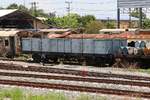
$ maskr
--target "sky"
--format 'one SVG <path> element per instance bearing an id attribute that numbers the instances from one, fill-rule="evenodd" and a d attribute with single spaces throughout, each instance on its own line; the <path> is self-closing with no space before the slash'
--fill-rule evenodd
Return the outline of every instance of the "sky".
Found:
<path id="1" fill-rule="evenodd" d="M 109 16 L 115 16 L 116 14 L 117 4 L 117 0 L 0 0 L 0 5 L 1 7 L 5 7 L 8 6 L 8 5 L 13 3 L 22 4 L 24 5 L 24 3 L 26 7 L 31 7 L 31 2 L 35 1 L 35 2 L 39 3 L 37 5 L 39 9 L 43 9 L 46 12 L 57 12 L 55 13 L 59 16 L 62 16 L 66 14 L 67 14 L 67 9 L 66 11 L 67 3 L 66 5 L 65 1 L 69 1 L 73 2 L 71 4 L 71 13 L 77 13 L 81 15 L 95 15 L 98 19 L 99 17 L 104 15 L 104 16 L 108 15 Z"/>

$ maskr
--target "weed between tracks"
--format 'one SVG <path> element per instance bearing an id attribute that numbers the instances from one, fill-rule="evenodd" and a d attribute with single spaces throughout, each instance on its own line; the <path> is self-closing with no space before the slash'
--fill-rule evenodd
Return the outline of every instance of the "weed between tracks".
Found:
<path id="1" fill-rule="evenodd" d="M 150 74 L 150 69 L 139 69 L 139 71 L 145 73 Z"/>
<path id="2" fill-rule="evenodd" d="M 28 94 L 23 92 L 22 90 L 18 89 L 13 89 L 9 90 L 0 90 L 0 100 L 68 100 L 63 94 L 59 94 L 51 93 L 42 95 Z"/>
<path id="3" fill-rule="evenodd" d="M 94 98 L 88 95 L 81 95 L 74 98 L 70 99 L 66 96 L 64 94 L 58 93 L 53 93 L 51 92 L 47 94 L 36 94 L 30 93 L 32 94 L 24 92 L 22 90 L 15 88 L 13 89 L 1 89 L 0 92 L 0 100 L 107 100 L 106 97 L 99 97 L 95 96 Z"/>
<path id="4" fill-rule="evenodd" d="M 127 68 L 128 71 L 133 72 L 140 72 L 150 74 L 150 69 L 146 69 L 136 68 Z"/>

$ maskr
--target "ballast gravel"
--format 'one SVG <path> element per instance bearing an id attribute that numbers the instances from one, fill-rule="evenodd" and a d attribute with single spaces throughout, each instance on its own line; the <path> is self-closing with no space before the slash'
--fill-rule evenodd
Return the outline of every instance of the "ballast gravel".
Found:
<path id="1" fill-rule="evenodd" d="M 108 77 L 92 77 L 86 76 L 82 77 L 84 76 L 79 76 L 66 74 L 62 74 L 50 73 L 34 72 L 30 71 L 24 71 L 10 70 L 1 70 L 0 68 L 0 74 L 1 72 L 8 73 L 20 73 L 18 74 L 22 73 L 20 74 L 26 74 L 39 75 L 47 75 L 58 76 L 62 76 L 66 77 L 64 76 L 69 77 L 75 77 L 79 78 L 77 77 L 82 78 L 89 78 L 100 79 L 104 79 L 117 80 L 115 81 L 120 80 L 128 81 L 141 82 L 145 82 L 150 83 L 150 81 L 140 80 L 133 80 L 121 78 L 116 78 L 112 77 L 114 78 L 110 77 L 106 78 Z"/>
<path id="2" fill-rule="evenodd" d="M 84 71 L 97 72 L 104 73 L 113 74 L 117 74 L 130 75 L 143 76 L 150 77 L 150 74 L 139 72 L 132 70 L 131 71 L 127 69 L 123 68 L 119 68 L 105 67 L 104 68 L 102 67 L 84 66 L 78 65 L 72 65 L 58 64 L 59 65 L 53 64 L 54 65 L 50 64 L 45 64 L 45 66 L 41 65 L 43 64 L 35 63 L 30 63 L 18 61 L 6 61 L 0 60 L 0 63 L 4 63 L 15 64 L 20 65 L 24 67 L 33 66 L 45 67 L 52 68 L 64 69 L 79 70 Z"/>
<path id="3" fill-rule="evenodd" d="M 50 79 L 52 80 L 37 78 L 32 78 L 16 77 L 4 76 L 0 76 L 0 79 L 5 80 L 9 80 L 20 81 L 35 82 L 44 83 L 42 82 L 47 83 L 59 84 L 72 85 L 82 86 L 91 87 L 104 88 L 113 89 L 126 90 L 135 91 L 146 92 L 150 93 L 150 88 L 146 87 L 140 87 L 136 86 L 124 85 L 112 84 L 98 83 L 92 82 L 94 83 L 89 82 L 71 81 L 62 80 L 58 80 Z"/>

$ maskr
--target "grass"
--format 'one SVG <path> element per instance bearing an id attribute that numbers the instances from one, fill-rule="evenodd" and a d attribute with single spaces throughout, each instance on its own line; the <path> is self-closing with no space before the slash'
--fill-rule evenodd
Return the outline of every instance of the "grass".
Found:
<path id="1" fill-rule="evenodd" d="M 1 89 L 0 92 L 0 100 L 71 100 L 67 98 L 64 94 L 60 93 L 52 93 L 52 92 L 45 94 L 41 94 L 37 95 L 39 94 L 27 93 L 26 91 L 26 93 L 19 89 L 15 88 L 11 89 Z M 72 99 L 73 100 L 108 100 L 104 97 L 99 97 L 95 96 L 95 97 L 93 96 L 85 95 L 81 95 Z"/>
<path id="2" fill-rule="evenodd" d="M 22 90 L 18 89 L 14 88 L 16 89 L 5 90 L 7 89 L 0 90 L 0 100 L 4 100 L 4 99 L 8 98 L 8 100 L 10 99 L 11 100 L 68 100 L 63 94 L 57 93 L 52 93 L 40 95 L 34 94 L 28 94 L 26 95 Z"/>
<path id="3" fill-rule="evenodd" d="M 5 98 L 11 98 L 11 100 L 23 100 L 21 99 L 25 96 L 23 96 L 23 92 L 19 89 L 13 89 L 11 90 L 0 90 L 0 100 L 3 100 Z"/>
<path id="4" fill-rule="evenodd" d="M 141 72 L 145 73 L 150 74 L 150 69 L 139 69 L 139 72 Z"/>
<path id="5" fill-rule="evenodd" d="M 33 57 L 31 56 L 33 55 L 27 54 L 16 54 L 14 58 L 16 60 L 26 60 Z"/>
<path id="6" fill-rule="evenodd" d="M 49 93 L 50 94 L 42 95 L 33 95 L 35 94 L 30 95 L 26 98 L 29 98 L 26 100 L 67 100 L 67 99 L 63 94 Z"/>
<path id="7" fill-rule="evenodd" d="M 95 96 L 83 95 L 83 94 L 74 98 L 70 99 L 67 98 L 64 94 L 60 93 L 52 93 L 52 92 L 45 94 L 41 94 L 37 95 L 39 94 L 35 94 L 28 92 L 30 93 L 26 92 L 23 92 L 22 90 L 15 88 L 13 89 L 8 89 L 10 90 L 2 89 L 0 91 L 0 100 L 108 100 L 108 98 L 99 96 Z M 127 99 L 122 99 L 125 100 L 129 100 Z M 138 99 L 136 100 L 140 100 L 142 99 Z"/>
<path id="8" fill-rule="evenodd" d="M 127 68 L 127 71 L 134 72 L 140 72 L 150 74 L 150 67 L 149 69 L 137 68 Z"/>
<path id="9" fill-rule="evenodd" d="M 78 96 L 75 100 L 94 100 L 92 99 L 97 100 L 107 100 L 107 98 L 106 97 L 102 97 L 96 96 L 94 97 L 86 95 L 82 95 Z"/>

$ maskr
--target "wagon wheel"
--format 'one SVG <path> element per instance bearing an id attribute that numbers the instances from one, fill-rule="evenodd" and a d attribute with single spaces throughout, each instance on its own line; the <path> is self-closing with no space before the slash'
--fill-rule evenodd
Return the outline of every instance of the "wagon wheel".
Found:
<path id="1" fill-rule="evenodd" d="M 58 62 L 58 58 L 54 58 L 52 59 L 53 63 L 57 63 Z"/>
<path id="2" fill-rule="evenodd" d="M 38 54 L 33 54 L 32 57 L 34 61 L 40 63 L 41 61 L 41 56 Z"/>

